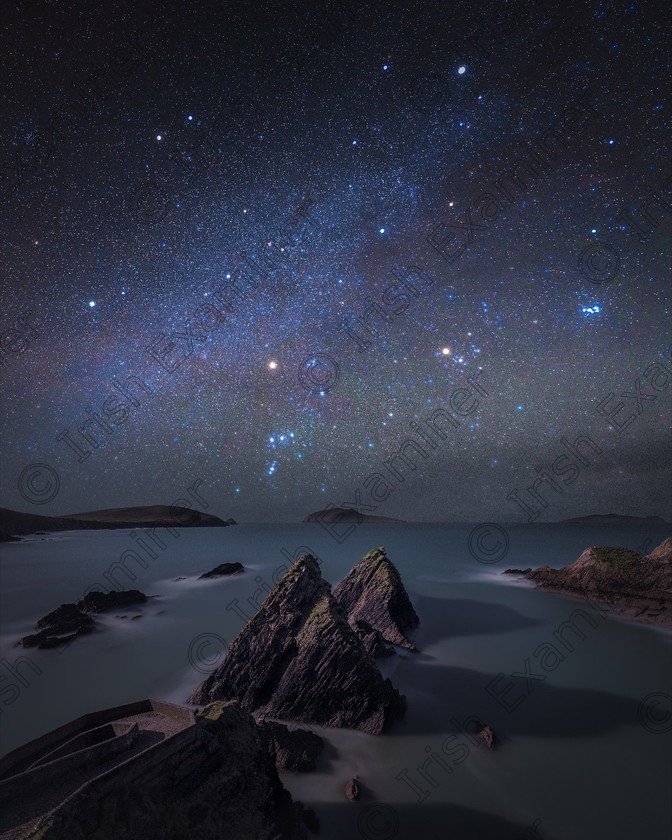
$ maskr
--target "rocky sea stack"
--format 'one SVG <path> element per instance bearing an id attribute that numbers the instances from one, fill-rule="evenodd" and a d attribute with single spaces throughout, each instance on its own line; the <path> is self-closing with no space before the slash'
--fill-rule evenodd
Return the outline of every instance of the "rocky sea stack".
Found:
<path id="1" fill-rule="evenodd" d="M 586 549 L 575 562 L 561 569 L 555 569 L 545 566 L 534 569 L 508 569 L 504 574 L 518 574 L 534 582 L 541 588 L 572 594 L 588 596 L 611 606 L 613 614 L 672 627 L 672 536 L 668 538 L 649 554 L 644 556 L 633 550 L 617 547 L 591 547 Z"/>
<path id="2" fill-rule="evenodd" d="M 190 703 L 201 704 L 219 700 L 235 700 L 245 710 L 257 716 L 309 722 L 327 726 L 350 728 L 377 735 L 406 711 L 405 700 L 387 679 L 383 679 L 372 657 L 367 653 L 332 594 L 330 586 L 322 577 L 316 557 L 303 554 L 291 567 L 270 593 L 262 606 L 233 642 L 224 663 L 205 680 L 188 699 Z"/>
<path id="3" fill-rule="evenodd" d="M 368 552 L 352 569 L 334 590 L 334 597 L 348 617 L 349 624 L 369 644 L 367 628 L 378 632 L 385 642 L 411 650 L 416 650 L 415 645 L 405 634 L 419 625 L 419 620 L 396 567 L 386 556 L 384 547 L 379 547 Z"/>

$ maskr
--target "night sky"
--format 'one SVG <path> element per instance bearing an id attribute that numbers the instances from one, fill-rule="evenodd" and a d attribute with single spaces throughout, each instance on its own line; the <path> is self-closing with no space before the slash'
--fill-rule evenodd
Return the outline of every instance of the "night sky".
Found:
<path id="1" fill-rule="evenodd" d="M 672 517 L 669 476 L 672 369 L 670 318 L 672 155 L 669 142 L 670 12 L 666 2 L 578 2 L 309 4 L 123 3 L 47 2 L 12 2 L 3 6 L 0 125 L 0 360 L 3 436 L 0 504 L 28 512 L 54 515 L 107 507 L 172 503 L 197 481 L 208 512 L 240 521 L 295 521 L 332 503 L 416 521 L 546 521 L 599 512 Z M 384 463 L 401 448 L 411 462 Z"/>

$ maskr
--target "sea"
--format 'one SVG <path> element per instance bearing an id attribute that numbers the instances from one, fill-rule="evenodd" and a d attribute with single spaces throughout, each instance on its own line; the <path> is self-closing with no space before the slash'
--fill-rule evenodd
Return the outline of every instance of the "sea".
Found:
<path id="1" fill-rule="evenodd" d="M 502 573 L 508 567 L 566 566 L 590 545 L 616 545 L 648 552 L 671 534 L 663 526 L 503 525 L 483 524 L 364 524 L 330 531 L 318 524 L 258 525 L 173 530 L 153 542 L 140 531 L 110 530 L 40 534 L 0 546 L 0 750 L 2 754 L 86 712 L 148 697 L 180 703 L 224 658 L 229 645 L 294 559 L 304 552 L 318 556 L 324 578 L 335 585 L 368 550 L 382 545 L 399 570 L 422 622 L 413 636 L 419 649 L 378 661 L 382 671 L 407 698 L 408 714 L 381 736 L 311 726 L 328 742 L 314 773 L 280 775 L 294 797 L 316 812 L 322 840 L 419 840 L 423 838 L 541 840 L 668 840 L 672 835 L 672 632 L 606 615 L 600 605 L 540 590 Z M 146 605 L 100 616 L 99 631 L 54 650 L 23 649 L 17 639 L 33 631 L 39 618 L 63 603 L 76 601 L 88 591 L 138 588 L 152 598 Z M 240 561 L 247 571 L 233 577 L 202 581 L 197 576 L 221 563 Z M 489 724 L 499 740 L 495 750 L 486 749 L 473 734 L 477 724 Z M 345 783 L 354 776 L 360 781 L 361 798 L 353 803 L 344 796 Z"/>

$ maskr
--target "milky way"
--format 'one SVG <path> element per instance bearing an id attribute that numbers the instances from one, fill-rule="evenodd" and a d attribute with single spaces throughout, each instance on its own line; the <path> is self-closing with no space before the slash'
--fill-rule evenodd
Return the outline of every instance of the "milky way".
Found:
<path id="1" fill-rule="evenodd" d="M 200 478 L 209 512 L 243 521 L 296 521 L 315 509 L 349 502 L 372 474 L 386 475 L 394 489 L 378 501 L 377 513 L 415 520 L 526 521 L 525 504 L 543 521 L 592 512 L 671 516 L 669 483 L 670 357 L 669 312 L 672 192 L 668 94 L 670 17 L 664 3 L 523 2 L 503 4 L 410 3 L 252 6 L 247 10 L 173 3 L 173 13 L 113 2 L 100 10 L 72 3 L 14 4 L 3 20 L 3 103 L 0 115 L 2 294 L 0 349 L 3 412 L 2 505 L 45 515 L 135 504 L 169 503 Z M 587 439 L 571 483 L 552 468 L 557 457 L 582 436 Z M 417 434 L 436 411 L 451 415 L 434 449 Z M 410 463 L 385 464 L 408 440 Z M 648 399 L 631 398 L 637 378 Z"/>

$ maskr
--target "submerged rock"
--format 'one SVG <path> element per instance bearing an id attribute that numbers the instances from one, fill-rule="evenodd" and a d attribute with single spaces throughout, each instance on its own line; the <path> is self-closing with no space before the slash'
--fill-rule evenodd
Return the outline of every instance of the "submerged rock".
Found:
<path id="1" fill-rule="evenodd" d="M 238 562 L 230 563 L 227 562 L 219 565 L 211 570 L 199 576 L 199 579 L 207 579 L 234 574 L 245 572 L 245 570 L 242 564 Z"/>
<path id="2" fill-rule="evenodd" d="M 315 733 L 303 728 L 297 728 L 290 730 L 286 725 L 273 721 L 261 721 L 259 725 L 260 730 L 265 737 L 267 737 L 274 750 L 277 769 L 294 772 L 306 772 L 314 769 L 318 757 L 324 747 L 324 740 Z"/>
<path id="3" fill-rule="evenodd" d="M 406 701 L 387 679 L 383 679 L 373 659 L 364 649 L 358 637 L 349 625 L 331 592 L 329 584 L 322 578 L 317 560 L 312 555 L 302 555 L 269 594 L 263 605 L 235 639 L 224 662 L 189 697 L 188 702 L 198 704 L 221 700 L 235 700 L 246 710 L 260 716 L 316 723 L 327 726 L 351 728 L 377 735 L 406 711 Z"/>
<path id="4" fill-rule="evenodd" d="M 406 636 L 406 632 L 416 627 L 419 623 L 419 619 L 412 605 L 397 569 L 387 557 L 384 548 L 380 547 L 369 551 L 350 571 L 334 590 L 334 597 L 348 617 L 351 626 L 356 627 L 359 620 L 363 621 L 381 634 L 382 638 L 387 642 L 413 651 L 417 649 L 413 642 Z"/>

